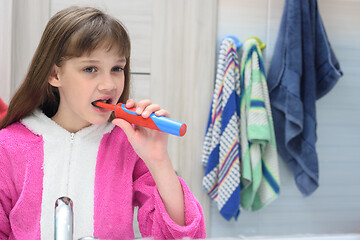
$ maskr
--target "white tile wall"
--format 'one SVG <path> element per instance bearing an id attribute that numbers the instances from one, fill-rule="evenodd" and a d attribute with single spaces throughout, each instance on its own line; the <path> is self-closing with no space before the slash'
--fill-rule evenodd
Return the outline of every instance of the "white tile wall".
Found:
<path id="1" fill-rule="evenodd" d="M 11 81 L 11 63 L 12 59 L 11 52 L 11 37 L 12 31 L 11 27 L 12 19 L 12 1 L 0 1 L 0 57 L 1 55 L 0 62 L 0 66 L 2 66 L 2 79 L 0 83 L 1 86 L 0 91 L 0 97 L 7 105 L 10 99 Z"/>
<path id="2" fill-rule="evenodd" d="M 280 160 L 281 184 L 281 193 L 279 198 L 269 206 L 257 212 L 242 212 L 237 223 L 233 220 L 228 222 L 221 217 L 215 206 L 211 206 L 211 224 L 209 228 L 209 237 L 236 237 L 242 235 L 272 235 L 360 233 L 360 227 L 360 116 L 360 106 L 359 102 L 360 80 L 359 66 L 360 47 L 359 43 L 360 33 L 360 0 L 318 0 L 320 10 L 330 42 L 340 62 L 344 75 L 332 91 L 317 102 L 318 128 L 317 132 L 318 138 L 317 146 L 320 169 L 320 186 L 314 194 L 307 198 L 303 198 L 295 185 L 292 174 L 286 165 Z M 229 34 L 237 36 L 241 40 L 245 40 L 248 36 L 256 35 L 268 45 L 264 53 L 266 69 L 269 65 L 276 40 L 284 4 L 284 0 L 219 0 L 218 29 L 218 40 Z"/>

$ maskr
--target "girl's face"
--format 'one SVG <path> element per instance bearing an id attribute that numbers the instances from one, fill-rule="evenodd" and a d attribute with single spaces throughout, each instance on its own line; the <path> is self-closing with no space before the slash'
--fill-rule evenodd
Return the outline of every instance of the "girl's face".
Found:
<path id="1" fill-rule="evenodd" d="M 49 83 L 54 87 L 58 87 L 60 95 L 60 101 L 59 108 L 53 119 L 58 124 L 70 132 L 75 132 L 92 124 L 103 124 L 107 122 L 111 114 L 111 111 L 95 107 L 91 103 L 98 100 L 103 100 L 115 105 L 122 94 L 124 87 L 124 82 L 125 78 L 123 69 L 125 68 L 126 62 L 125 57 L 119 57 L 118 52 L 116 48 L 111 48 L 109 51 L 104 48 L 97 48 L 90 55 L 86 55 L 79 57 L 75 57 L 65 61 L 61 67 L 55 65 L 54 70 L 49 79 Z"/>

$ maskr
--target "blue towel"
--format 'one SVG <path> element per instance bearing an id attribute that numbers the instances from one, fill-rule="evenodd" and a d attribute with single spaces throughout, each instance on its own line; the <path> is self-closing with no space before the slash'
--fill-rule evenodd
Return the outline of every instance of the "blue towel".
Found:
<path id="1" fill-rule="evenodd" d="M 315 144 L 317 139 L 316 132 L 316 101 L 330 91 L 342 75 L 339 64 L 329 43 L 318 9 L 316 0 L 303 1 L 293 0 L 286 0 L 278 37 L 267 78 L 275 126 L 278 152 L 292 170 L 298 188 L 304 196 L 308 196 L 316 190 L 319 184 L 319 176 L 318 159 Z"/>
<path id="2" fill-rule="evenodd" d="M 203 149 L 202 164 L 206 166 L 205 175 L 203 179 L 203 187 L 211 199 L 215 202 L 220 213 L 225 219 L 230 220 L 233 216 L 236 220 L 240 212 L 240 144 L 239 139 L 240 89 L 240 77 L 239 62 L 237 54 L 237 45 L 233 38 L 226 38 L 221 42 L 220 47 L 214 91 L 204 143 Z"/>

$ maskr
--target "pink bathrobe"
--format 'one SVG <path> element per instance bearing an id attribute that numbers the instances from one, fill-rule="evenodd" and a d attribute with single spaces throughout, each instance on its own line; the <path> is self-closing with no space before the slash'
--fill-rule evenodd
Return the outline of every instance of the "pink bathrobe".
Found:
<path id="1" fill-rule="evenodd" d="M 179 178 L 184 192 L 186 226 L 180 226 L 172 221 L 166 211 L 153 179 L 147 167 L 134 151 L 122 130 L 109 124 L 101 125 L 94 125 L 72 134 L 63 129 L 37 109 L 31 116 L 0 131 L 0 239 L 53 239 L 54 223 L 54 205 L 57 198 L 66 195 L 74 201 L 74 239 L 91 235 L 101 239 L 134 239 L 133 224 L 133 213 L 134 207 L 138 206 L 138 219 L 140 231 L 143 237 L 152 237 L 156 239 L 180 239 L 184 237 L 197 238 L 205 238 L 206 234 L 203 214 L 201 206 L 189 190 L 184 181 Z"/>

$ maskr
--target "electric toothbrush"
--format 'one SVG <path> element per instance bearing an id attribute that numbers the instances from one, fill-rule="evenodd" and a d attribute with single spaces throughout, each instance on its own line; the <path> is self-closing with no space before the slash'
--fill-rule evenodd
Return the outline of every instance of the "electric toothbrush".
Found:
<path id="1" fill-rule="evenodd" d="M 147 118 L 143 118 L 141 115 L 136 113 L 135 108 L 126 108 L 125 104 L 119 103 L 116 105 L 106 103 L 99 101 L 93 103 L 93 105 L 110 110 L 115 112 L 115 117 L 123 119 L 130 123 L 152 129 L 178 136 L 182 136 L 185 135 L 187 128 L 186 124 L 163 116 L 157 116 L 153 113 Z"/>

